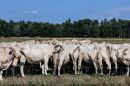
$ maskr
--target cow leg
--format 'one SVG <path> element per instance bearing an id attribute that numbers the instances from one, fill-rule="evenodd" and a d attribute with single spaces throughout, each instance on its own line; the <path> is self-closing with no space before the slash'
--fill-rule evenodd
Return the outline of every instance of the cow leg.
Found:
<path id="1" fill-rule="evenodd" d="M 78 74 L 82 73 L 81 69 L 82 59 L 79 59 L 78 62 Z"/>
<path id="2" fill-rule="evenodd" d="M 57 60 L 58 59 L 53 59 L 53 66 L 54 64 L 53 69 L 53 75 L 56 75 L 57 63 L 56 64 Z"/>
<path id="3" fill-rule="evenodd" d="M 56 75 L 56 64 L 54 64 L 53 75 Z"/>
<path id="4" fill-rule="evenodd" d="M 45 70 L 44 68 L 45 74 L 46 76 L 47 74 L 48 66 L 48 62 L 49 58 L 46 58 L 44 63 L 45 67 L 44 65 Z"/>
<path id="5" fill-rule="evenodd" d="M 130 70 L 129 66 L 127 66 L 127 76 L 129 76 L 129 72 Z"/>
<path id="6" fill-rule="evenodd" d="M 60 60 L 59 64 L 58 65 L 58 76 L 60 76 L 60 72 L 62 64 L 63 64 L 63 60 Z"/>
<path id="7" fill-rule="evenodd" d="M 99 58 L 99 63 L 101 75 L 103 75 L 103 66 L 102 61 L 102 57 Z"/>
<path id="8" fill-rule="evenodd" d="M 62 64 L 59 64 L 58 67 L 58 76 L 60 76 L 60 72 Z"/>
<path id="9" fill-rule="evenodd" d="M 117 61 L 113 60 L 113 61 L 115 65 L 114 74 L 117 74 L 118 64 L 117 66 Z"/>
<path id="10" fill-rule="evenodd" d="M 12 76 L 14 77 L 15 73 L 15 66 L 12 66 L 11 69 Z"/>
<path id="11" fill-rule="evenodd" d="M 39 65 L 40 63 L 40 68 L 42 68 L 42 63 L 40 61 Z"/>
<path id="12" fill-rule="evenodd" d="M 45 69 L 45 65 L 42 63 L 41 62 L 42 74 L 43 76 L 45 74 L 44 69 Z"/>
<path id="13" fill-rule="evenodd" d="M 0 80 L 3 80 L 2 76 L 3 72 L 1 69 L 0 74 Z"/>
<path id="14" fill-rule="evenodd" d="M 111 72 L 111 61 L 110 63 L 109 59 L 106 59 L 105 61 L 108 67 L 109 71 L 109 76 Z"/>
<path id="15" fill-rule="evenodd" d="M 25 77 L 24 71 L 24 67 L 26 60 L 26 58 L 24 56 L 20 58 L 20 68 L 21 76 L 24 77 Z"/>
<path id="16" fill-rule="evenodd" d="M 20 65 L 20 70 L 22 78 L 23 77 L 25 77 L 24 70 L 24 65 L 22 65 L 21 67 Z"/>
<path id="17" fill-rule="evenodd" d="M 74 65 L 73 69 L 75 74 L 77 74 L 77 63 L 76 62 L 78 61 L 74 60 L 73 61 L 73 67 Z"/>
<path id="18" fill-rule="evenodd" d="M 74 74 L 77 74 L 77 60 L 72 54 L 70 55 L 72 59 L 73 65 Z"/>
<path id="19" fill-rule="evenodd" d="M 54 60 L 53 65 L 54 65 L 53 68 L 53 75 L 56 75 L 56 62 Z"/>
<path id="20" fill-rule="evenodd" d="M 15 73 L 15 68 L 17 65 L 19 60 L 17 58 L 13 58 L 15 59 L 13 60 L 11 69 L 13 77 L 14 77 Z"/>
<path id="21" fill-rule="evenodd" d="M 58 53 L 54 53 L 56 54 L 53 54 L 53 74 L 55 77 L 57 69 L 57 65 L 60 63 L 57 63 L 61 60 L 58 59 Z"/>
<path id="22" fill-rule="evenodd" d="M 98 74 L 98 70 L 97 65 L 95 61 L 93 61 L 93 62 L 95 69 L 95 73 Z"/>

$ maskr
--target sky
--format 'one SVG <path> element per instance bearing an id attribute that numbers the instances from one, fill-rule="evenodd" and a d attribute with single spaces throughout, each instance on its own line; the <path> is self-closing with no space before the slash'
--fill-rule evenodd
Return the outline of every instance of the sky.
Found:
<path id="1" fill-rule="evenodd" d="M 22 20 L 29 21 L 48 22 L 53 23 L 61 23 L 70 18 L 72 21 L 82 19 L 94 19 L 101 20 L 105 18 L 108 19 L 110 19 L 114 17 L 117 18 L 126 19 L 130 19 L 130 0 L 0 0 L 0 19 L 3 19 L 8 21 L 11 20 L 18 21 Z"/>

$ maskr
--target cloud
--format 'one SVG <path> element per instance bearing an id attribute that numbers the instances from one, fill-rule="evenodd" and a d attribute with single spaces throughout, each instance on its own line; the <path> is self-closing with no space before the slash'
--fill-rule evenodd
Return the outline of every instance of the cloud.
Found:
<path id="1" fill-rule="evenodd" d="M 22 12 L 25 14 L 26 14 L 30 13 L 27 11 Z"/>
<path id="2" fill-rule="evenodd" d="M 35 14 L 39 13 L 39 11 L 35 10 L 30 13 Z"/>
<path id="3" fill-rule="evenodd" d="M 34 11 L 25 11 L 22 13 L 27 14 L 36 14 L 40 12 L 36 10 L 32 10 Z"/>
<path id="4" fill-rule="evenodd" d="M 103 11 L 107 13 L 105 14 L 110 17 L 108 18 L 117 17 L 115 18 L 120 18 L 122 16 L 126 15 L 130 13 L 130 7 L 124 7 L 120 8 L 115 8 L 107 11 Z"/>
<path id="5" fill-rule="evenodd" d="M 130 7 L 125 7 L 123 8 L 116 8 L 111 11 L 114 13 L 126 13 L 130 12 Z"/>

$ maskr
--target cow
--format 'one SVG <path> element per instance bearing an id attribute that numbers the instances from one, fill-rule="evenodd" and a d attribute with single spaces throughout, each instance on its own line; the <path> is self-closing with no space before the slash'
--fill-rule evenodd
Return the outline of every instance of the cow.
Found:
<path id="1" fill-rule="evenodd" d="M 91 40 L 87 39 L 88 40 L 82 40 L 78 42 L 81 44 L 91 44 Z"/>
<path id="2" fill-rule="evenodd" d="M 103 62 L 104 60 L 107 66 L 108 66 L 109 74 L 110 76 L 111 72 L 111 68 L 110 55 L 110 51 L 111 49 L 109 43 L 102 42 L 102 43 L 97 44 L 98 49 L 99 53 L 98 56 L 99 60 L 99 64 L 101 72 L 101 75 L 103 75 Z"/>
<path id="3" fill-rule="evenodd" d="M 114 71 L 113 75 L 117 74 L 118 66 L 118 64 L 117 63 L 119 58 L 118 57 L 118 51 L 119 47 L 123 44 L 110 44 L 111 49 L 110 53 L 110 57 L 113 62 L 115 67 L 114 66 Z"/>
<path id="4" fill-rule="evenodd" d="M 129 76 L 130 66 L 130 46 L 128 45 L 123 45 L 119 47 L 118 52 L 118 57 L 121 61 L 122 59 L 122 61 L 127 67 L 127 71 L 126 75 Z"/>
<path id="5" fill-rule="evenodd" d="M 12 63 L 14 58 L 13 55 L 13 53 L 12 48 L 11 50 L 9 46 L 0 46 L 0 80 L 4 80 L 2 79 L 2 75 L 3 71 L 8 69 Z"/>
<path id="6" fill-rule="evenodd" d="M 98 74 L 98 69 L 97 64 L 96 60 L 97 61 L 98 52 L 97 47 L 95 44 L 85 44 L 87 43 L 80 45 L 80 50 L 79 57 L 81 61 L 84 61 L 88 63 L 92 62 L 93 66 L 94 64 L 95 69 L 95 73 Z M 82 63 L 78 64 L 81 65 L 81 64 Z M 79 68 L 80 68 L 80 67 L 79 66 Z"/>
<path id="7" fill-rule="evenodd" d="M 43 75 L 47 75 L 48 65 L 48 61 L 51 56 L 52 56 L 54 51 L 53 50 L 53 45 L 49 44 L 41 44 L 27 43 L 23 44 L 25 43 L 21 44 L 23 45 L 17 45 L 13 47 L 10 48 L 12 48 L 14 52 L 14 57 L 15 55 L 13 66 L 16 66 L 18 62 L 19 59 L 21 64 L 20 66 L 20 70 L 22 78 L 23 77 L 25 76 L 23 71 L 24 65 L 26 61 L 29 63 L 41 63 L 42 73 Z"/>
<path id="8" fill-rule="evenodd" d="M 60 47 L 55 48 L 56 51 L 59 50 L 57 51 L 59 52 L 55 52 L 53 57 L 55 62 L 54 65 L 55 66 L 54 69 L 53 73 L 55 76 L 56 70 L 56 66 L 57 64 L 58 72 L 58 76 L 60 76 L 60 73 L 61 67 L 63 64 L 67 64 L 68 63 L 70 59 L 72 59 L 74 67 L 73 69 L 75 70 L 75 74 L 77 74 L 77 70 L 76 72 L 77 68 L 76 67 L 76 63 L 75 63 L 77 58 L 75 59 L 73 55 L 74 54 L 76 50 L 75 50 L 78 46 L 78 45 L 71 43 L 73 42 L 69 43 L 63 42 L 65 43 L 61 43 L 63 44 L 58 46 Z"/>

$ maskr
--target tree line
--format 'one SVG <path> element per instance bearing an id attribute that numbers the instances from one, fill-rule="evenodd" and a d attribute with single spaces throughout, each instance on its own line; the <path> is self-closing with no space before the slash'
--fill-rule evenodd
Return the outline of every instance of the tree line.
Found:
<path id="1" fill-rule="evenodd" d="M 83 37 L 104 38 L 130 38 L 130 20 L 126 20 L 113 18 L 109 20 L 106 19 L 102 20 L 99 22 L 98 20 L 84 19 L 76 21 L 73 21 L 73 22 L 69 19 L 64 22 L 60 24 L 56 24 L 45 22 L 41 22 L 23 21 L 15 22 L 12 20 L 8 21 L 2 20 L 0 18 L 0 37 Z"/>

